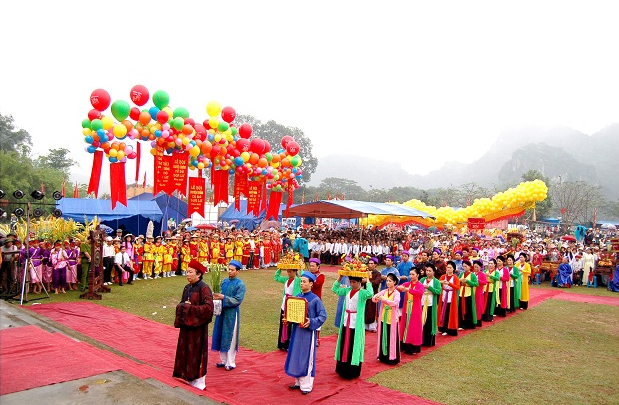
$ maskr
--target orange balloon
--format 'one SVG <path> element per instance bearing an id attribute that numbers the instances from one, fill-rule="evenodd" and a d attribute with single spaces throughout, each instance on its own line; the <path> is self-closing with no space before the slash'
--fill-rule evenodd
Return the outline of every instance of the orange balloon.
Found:
<path id="1" fill-rule="evenodd" d="M 167 144 L 168 148 L 172 148 L 176 145 L 175 142 L 167 142 Z"/>
<path id="2" fill-rule="evenodd" d="M 121 150 L 125 151 L 123 150 L 126 148 L 126 144 L 123 142 L 122 142 L 118 145 L 118 149 Z"/>
<path id="3" fill-rule="evenodd" d="M 182 133 L 186 135 L 192 134 L 193 132 L 193 127 L 191 125 L 187 124 L 185 124 L 182 128 Z"/>
<path id="4" fill-rule="evenodd" d="M 150 135 L 153 135 L 154 138 L 154 134 L 151 134 L 149 130 L 146 128 L 144 128 L 141 132 L 141 137 L 149 137 L 150 139 Z"/>
<path id="5" fill-rule="evenodd" d="M 119 150 L 119 144 L 115 142 L 109 147 L 112 149 Z"/>
<path id="6" fill-rule="evenodd" d="M 205 155 L 209 155 L 212 149 L 212 144 L 208 141 L 204 141 L 201 146 L 200 148 L 203 154 Z"/>
<path id="7" fill-rule="evenodd" d="M 257 164 L 260 158 L 258 154 L 256 153 L 252 153 L 250 156 L 249 160 L 248 162 L 253 165 Z"/>
<path id="8" fill-rule="evenodd" d="M 148 124 L 151 120 L 151 116 L 149 112 L 144 112 L 141 112 L 139 118 L 139 122 L 144 125 Z"/>
<path id="9" fill-rule="evenodd" d="M 125 120 L 121 123 L 127 128 L 127 132 L 131 131 L 133 129 L 133 125 L 129 120 Z"/>
<path id="10" fill-rule="evenodd" d="M 166 142 L 164 138 L 162 137 L 158 138 L 157 139 L 157 143 L 158 145 L 162 145 Z"/>
<path id="11" fill-rule="evenodd" d="M 290 162 L 289 159 L 285 158 L 281 161 L 281 165 L 284 167 L 286 167 L 290 166 Z"/>
<path id="12" fill-rule="evenodd" d="M 272 157 L 272 163 L 279 163 L 281 159 L 279 154 L 273 154 Z"/>
<path id="13" fill-rule="evenodd" d="M 156 139 L 155 135 L 153 134 L 148 133 L 150 134 L 147 135 L 149 140 L 151 140 L 151 141 Z M 145 134 L 144 136 L 146 136 Z"/>
<path id="14" fill-rule="evenodd" d="M 219 155 L 221 156 L 225 156 L 227 153 L 227 148 L 225 146 L 221 146 Z"/>
<path id="15" fill-rule="evenodd" d="M 260 158 L 257 163 L 258 167 L 262 168 L 266 168 L 268 164 L 268 162 L 266 158 Z"/>

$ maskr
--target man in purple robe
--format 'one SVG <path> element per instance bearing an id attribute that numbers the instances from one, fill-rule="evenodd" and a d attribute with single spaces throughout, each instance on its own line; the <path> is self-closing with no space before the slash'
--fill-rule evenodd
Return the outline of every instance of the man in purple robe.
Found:
<path id="1" fill-rule="evenodd" d="M 173 374 L 173 376 L 184 379 L 191 385 L 199 389 L 205 389 L 205 380 L 208 358 L 208 324 L 212 321 L 213 311 L 213 298 L 211 288 L 201 280 L 207 268 L 195 259 L 188 264 L 187 277 L 189 284 L 185 286 L 181 301 L 176 308 L 176 315 L 174 326 L 180 329 Z"/>

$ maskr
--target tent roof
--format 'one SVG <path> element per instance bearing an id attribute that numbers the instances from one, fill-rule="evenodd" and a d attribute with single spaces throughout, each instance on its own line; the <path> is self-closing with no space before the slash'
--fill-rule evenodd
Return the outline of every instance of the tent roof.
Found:
<path id="1" fill-rule="evenodd" d="M 290 215 L 305 217 L 334 218 L 344 218 L 348 219 L 365 217 L 370 214 L 379 215 L 405 216 L 426 218 L 431 217 L 431 215 L 413 208 L 395 204 L 368 202 L 349 200 L 322 200 L 320 201 L 307 203 L 298 205 L 290 208 Z"/>
<path id="2" fill-rule="evenodd" d="M 96 216 L 102 221 L 118 220 L 140 215 L 146 218 L 157 222 L 161 221 L 163 215 L 159 207 L 155 201 L 149 201 L 127 200 L 127 207 L 119 203 L 113 211 L 111 208 L 111 200 L 89 199 L 64 198 L 59 201 L 58 208 L 63 212 L 63 217 L 70 218 L 78 222 L 83 222 L 85 218 L 90 221 Z"/>

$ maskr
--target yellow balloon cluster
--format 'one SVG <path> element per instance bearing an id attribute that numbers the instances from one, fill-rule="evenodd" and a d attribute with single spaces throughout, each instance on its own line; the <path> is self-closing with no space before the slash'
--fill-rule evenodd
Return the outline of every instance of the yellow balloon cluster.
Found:
<path id="1" fill-rule="evenodd" d="M 433 225 L 440 226 L 447 224 L 453 225 L 467 222 L 468 218 L 485 218 L 487 222 L 503 217 L 517 214 L 526 209 L 534 208 L 536 202 L 546 200 L 548 188 L 542 180 L 536 180 L 521 183 L 517 186 L 496 194 L 491 198 L 485 198 L 475 199 L 472 205 L 464 208 L 440 207 L 429 206 L 421 201 L 415 199 L 405 202 L 403 205 L 425 212 L 436 218 L 434 221 L 428 220 L 414 221 L 423 225 L 429 226 Z M 381 226 L 389 222 L 405 223 L 408 219 L 402 218 L 396 222 L 392 219 L 379 216 L 370 215 L 367 220 L 367 224 L 372 224 L 376 226 Z"/>

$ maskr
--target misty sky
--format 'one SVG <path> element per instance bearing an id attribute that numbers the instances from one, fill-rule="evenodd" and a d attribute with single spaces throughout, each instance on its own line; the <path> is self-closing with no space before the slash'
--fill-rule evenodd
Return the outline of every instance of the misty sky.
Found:
<path id="1" fill-rule="evenodd" d="M 348 153 L 400 163 L 408 172 L 424 174 L 448 161 L 472 162 L 485 153 L 503 129 L 523 125 L 566 125 L 589 135 L 619 120 L 619 26 L 616 22 L 618 2 L 574 2 L 556 1 L 484 2 L 334 1 L 291 2 L 287 1 L 147 2 L 138 5 L 127 1 L 70 2 L 24 1 L 3 3 L 0 30 L 3 51 L 0 80 L 0 113 L 13 115 L 17 126 L 31 132 L 35 153 L 44 154 L 50 148 L 68 148 L 80 165 L 72 179 L 87 183 L 92 157 L 84 149 L 80 123 L 90 109 L 89 95 L 95 88 L 105 88 L 114 99 L 128 100 L 131 86 L 143 83 L 152 93 L 160 88 L 169 92 L 171 107 L 185 106 L 197 121 L 207 118 L 205 107 L 210 99 L 235 108 L 238 113 L 301 128 L 313 143 L 317 158 L 334 153 Z M 150 183 L 152 179 L 152 160 L 142 162 Z M 104 164 L 102 188 L 109 178 Z M 127 173 L 134 172 L 133 162 L 128 164 Z"/>

